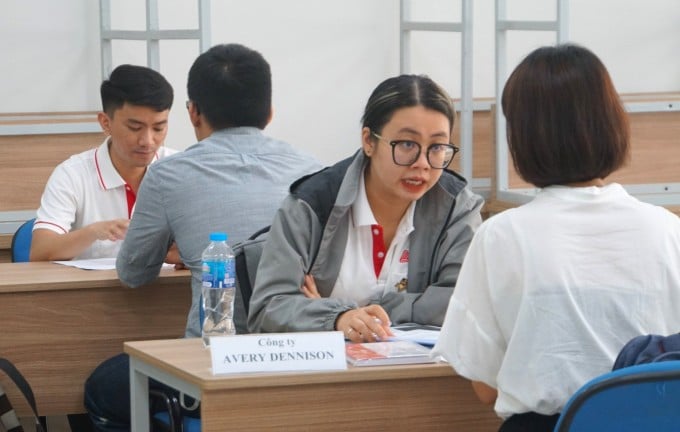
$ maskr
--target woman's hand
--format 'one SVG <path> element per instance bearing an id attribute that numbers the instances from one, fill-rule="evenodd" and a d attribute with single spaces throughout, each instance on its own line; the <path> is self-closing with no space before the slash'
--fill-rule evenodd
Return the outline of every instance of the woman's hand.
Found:
<path id="1" fill-rule="evenodd" d="M 342 331 L 347 339 L 349 339 L 353 342 L 373 342 L 385 339 L 393 335 L 390 329 L 391 324 L 387 312 L 380 306 L 375 304 L 343 312 L 336 321 L 336 329 Z"/>
<path id="2" fill-rule="evenodd" d="M 340 330 L 344 332 L 345 337 L 353 342 L 372 342 L 384 339 L 393 335 L 390 329 L 391 324 L 388 315 L 382 307 L 378 305 L 370 305 L 368 306 L 347 311 L 341 314 L 336 322 L 336 330 Z M 314 279 L 310 274 L 304 275 L 304 282 L 300 289 L 306 298 L 315 299 L 321 298 Z"/>
<path id="3" fill-rule="evenodd" d="M 304 283 L 300 289 L 303 294 L 308 298 L 321 298 L 321 297 L 316 286 L 315 281 L 312 275 L 306 274 L 304 277 Z"/>

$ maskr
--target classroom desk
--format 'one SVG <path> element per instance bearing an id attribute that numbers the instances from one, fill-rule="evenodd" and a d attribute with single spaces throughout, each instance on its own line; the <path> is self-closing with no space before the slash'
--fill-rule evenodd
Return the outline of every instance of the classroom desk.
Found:
<path id="1" fill-rule="evenodd" d="M 0 355 L 13 362 L 31 384 L 40 415 L 59 415 L 84 412 L 83 401 L 83 385 L 92 370 L 102 361 L 123 351 L 123 341 L 182 337 L 191 300 L 190 272 L 186 270 L 163 269 L 159 278 L 153 284 L 135 289 L 123 288 L 115 270 L 88 271 L 47 262 L 33 263 L 0 263 Z M 20 416 L 31 411 L 10 380 L 0 373 L 0 382 L 8 394 L 11 401 L 20 401 L 15 405 Z"/>
<path id="2" fill-rule="evenodd" d="M 491 407 L 482 405 L 475 396 L 469 382 L 455 374 L 450 366 L 444 363 L 378 367 L 351 367 L 345 371 L 294 373 L 259 373 L 212 376 L 209 350 L 204 348 L 200 338 L 174 340 L 125 342 L 125 352 L 130 355 L 133 427 L 132 431 L 148 431 L 148 378 L 152 377 L 201 400 L 202 432 L 273 430 L 302 430 L 325 431 L 353 430 L 420 431 L 497 431 L 501 423 Z"/>

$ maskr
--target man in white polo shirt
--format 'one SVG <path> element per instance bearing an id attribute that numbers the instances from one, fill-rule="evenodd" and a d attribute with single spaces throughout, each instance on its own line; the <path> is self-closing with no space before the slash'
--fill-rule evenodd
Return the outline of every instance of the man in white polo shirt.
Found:
<path id="1" fill-rule="evenodd" d="M 121 65 L 112 72 L 108 80 L 103 81 L 100 88 L 103 110 L 98 115 L 98 120 L 107 137 L 100 146 L 73 156 L 56 167 L 46 185 L 33 229 L 30 260 L 35 261 L 115 257 L 126 232 L 136 199 L 136 195 L 148 165 L 158 159 L 175 152 L 164 147 L 163 143 L 167 133 L 169 111 L 173 101 L 173 89 L 166 79 L 156 71 L 142 66 Z"/>

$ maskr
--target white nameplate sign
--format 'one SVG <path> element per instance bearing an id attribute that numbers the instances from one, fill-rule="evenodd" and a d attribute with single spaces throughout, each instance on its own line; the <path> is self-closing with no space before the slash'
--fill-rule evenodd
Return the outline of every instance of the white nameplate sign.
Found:
<path id="1" fill-rule="evenodd" d="M 224 336 L 210 337 L 210 346 L 213 374 L 225 374 L 249 372 L 298 371 L 342 370 L 347 368 L 344 337 L 341 331 L 331 332 L 277 333 Z"/>

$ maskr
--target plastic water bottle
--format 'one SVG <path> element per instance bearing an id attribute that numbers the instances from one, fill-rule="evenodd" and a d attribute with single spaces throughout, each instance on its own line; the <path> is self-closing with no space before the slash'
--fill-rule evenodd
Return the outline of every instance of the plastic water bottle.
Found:
<path id="1" fill-rule="evenodd" d="M 204 345 L 209 347 L 209 340 L 210 336 L 232 335 L 236 333 L 233 320 L 233 315 L 235 292 L 235 263 L 233 251 L 226 241 L 227 235 L 221 232 L 212 232 L 210 236 L 210 242 L 202 255 L 202 305 L 204 316 L 202 327 L 202 334 Z"/>

